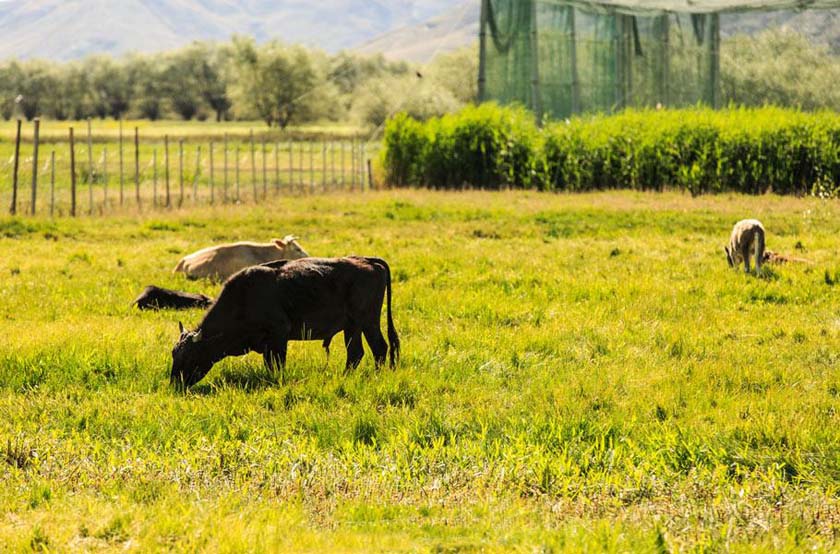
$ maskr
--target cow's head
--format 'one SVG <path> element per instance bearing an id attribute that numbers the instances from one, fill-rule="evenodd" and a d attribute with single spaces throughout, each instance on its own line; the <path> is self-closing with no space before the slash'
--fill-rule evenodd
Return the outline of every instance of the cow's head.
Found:
<path id="1" fill-rule="evenodd" d="M 288 235 L 282 239 L 274 239 L 273 241 L 277 248 L 282 251 L 282 259 L 296 259 L 309 257 L 309 255 L 299 244 L 296 237 L 292 235 Z"/>
<path id="2" fill-rule="evenodd" d="M 182 390 L 191 387 L 202 379 L 212 368 L 213 361 L 207 344 L 202 344 L 202 331 L 186 331 L 179 321 L 180 336 L 172 352 L 173 362 L 170 379 L 171 385 Z"/>

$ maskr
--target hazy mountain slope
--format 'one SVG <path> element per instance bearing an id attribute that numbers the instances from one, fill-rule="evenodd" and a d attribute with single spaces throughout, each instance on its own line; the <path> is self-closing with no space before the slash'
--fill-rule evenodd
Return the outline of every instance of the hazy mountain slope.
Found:
<path id="1" fill-rule="evenodd" d="M 381 53 L 390 58 L 423 62 L 429 60 L 435 53 L 455 49 L 477 41 L 480 12 L 479 1 L 460 3 L 442 15 L 425 22 L 393 30 L 362 45 L 356 50 L 366 53 Z M 720 17 L 723 37 L 741 33 L 754 34 L 772 27 L 783 27 L 801 32 L 814 41 L 828 44 L 836 51 L 840 51 L 840 9 L 825 11 L 788 11 L 761 13 L 724 14 Z"/>
<path id="2" fill-rule="evenodd" d="M 120 54 L 131 51 L 156 51 L 174 48 L 196 40 L 223 40 L 236 33 L 254 36 L 260 41 L 276 38 L 289 42 L 301 43 L 333 51 L 354 46 L 396 28 L 421 22 L 445 11 L 452 3 L 444 0 L 249 0 L 0 0 L 0 58 L 19 57 L 23 58 L 38 57 L 63 60 L 77 58 L 92 53 Z"/>
<path id="3" fill-rule="evenodd" d="M 356 51 L 369 54 L 380 53 L 391 59 L 401 59 L 420 62 L 429 61 L 436 53 L 449 51 L 472 44 L 478 40 L 480 11 L 480 3 L 473 1 L 463 1 L 442 15 L 422 23 L 393 30 L 357 48 Z"/>
<path id="4" fill-rule="evenodd" d="M 62 0 L 0 0 L 0 59 L 12 57 L 42 57 L 61 60 L 79 58 L 91 53 L 120 54 L 131 51 L 149 52 L 175 48 L 195 40 L 224 40 L 236 33 L 253 36 L 260 41 L 276 38 L 334 51 L 350 47 L 365 53 L 384 53 L 388 58 L 426 61 L 434 54 L 462 47 L 477 40 L 480 1 L 475 0 Z M 722 16 L 722 32 L 726 36 L 741 32 L 756 33 L 770 26 L 783 25 L 804 33 L 814 40 L 832 45 L 835 51 L 840 51 L 840 13 L 839 9 L 830 11 L 756 13 Z"/>

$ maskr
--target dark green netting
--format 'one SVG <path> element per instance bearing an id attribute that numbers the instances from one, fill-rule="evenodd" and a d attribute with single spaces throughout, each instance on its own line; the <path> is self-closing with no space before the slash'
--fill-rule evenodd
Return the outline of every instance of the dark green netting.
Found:
<path id="1" fill-rule="evenodd" d="M 808 3 L 786 1 L 754 2 L 712 0 L 680 1 L 620 0 L 607 3 L 553 0 L 482 0 L 479 94 L 481 100 L 494 100 L 504 103 L 521 103 L 534 110 L 539 118 L 545 116 L 559 118 L 582 112 L 611 112 L 625 107 L 686 106 L 700 103 L 717 107 L 720 102 L 720 13 L 766 9 L 812 7 L 821 8 L 840 7 L 840 0 L 816 0 Z"/>

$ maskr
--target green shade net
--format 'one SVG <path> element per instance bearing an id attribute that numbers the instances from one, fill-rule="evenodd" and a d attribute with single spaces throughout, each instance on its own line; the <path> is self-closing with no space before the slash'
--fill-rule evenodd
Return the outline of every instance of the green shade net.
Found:
<path id="1" fill-rule="evenodd" d="M 783 1 L 757 2 L 726 2 L 720 0 L 673 1 L 621 0 L 608 3 L 549 0 L 482 0 L 479 88 L 480 99 L 523 104 L 536 112 L 538 117 L 562 118 L 580 112 L 611 112 L 625 107 L 686 106 L 701 103 L 716 107 L 720 102 L 720 14 L 761 10 L 840 7 L 840 0 L 817 0 L 808 3 Z"/>

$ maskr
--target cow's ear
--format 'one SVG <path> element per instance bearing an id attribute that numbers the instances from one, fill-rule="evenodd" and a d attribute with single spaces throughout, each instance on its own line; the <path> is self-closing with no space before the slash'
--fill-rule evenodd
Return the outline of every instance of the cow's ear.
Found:
<path id="1" fill-rule="evenodd" d="M 178 322 L 179 326 L 179 331 L 181 335 L 183 335 L 185 330 L 184 331 L 184 327 L 181 321 Z"/>
<path id="2" fill-rule="evenodd" d="M 283 239 L 273 239 L 274 244 L 279 248 L 283 249 L 286 248 L 287 244 Z"/>

